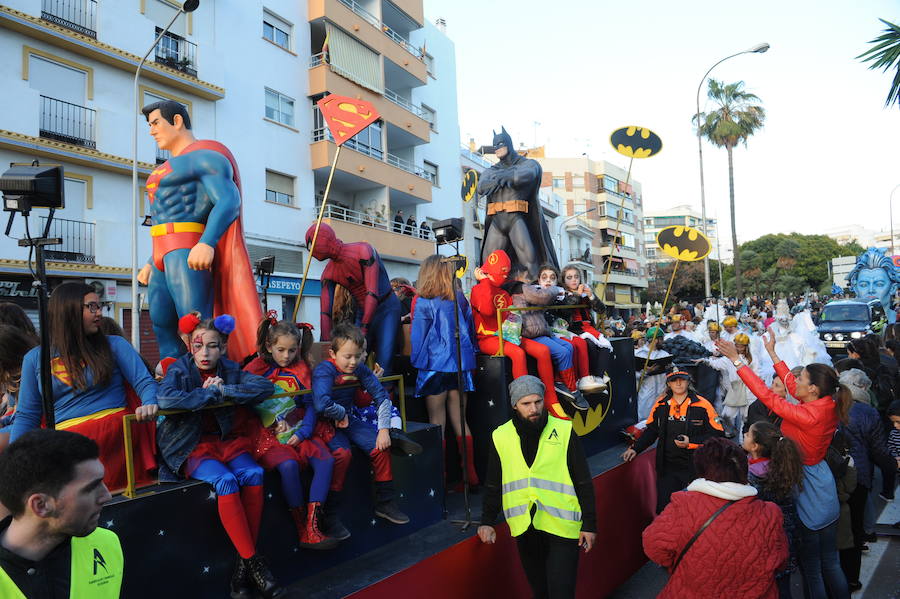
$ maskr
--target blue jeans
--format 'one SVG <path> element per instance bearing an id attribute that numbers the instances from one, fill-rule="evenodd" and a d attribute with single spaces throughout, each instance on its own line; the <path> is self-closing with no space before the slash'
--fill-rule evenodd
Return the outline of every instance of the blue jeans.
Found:
<path id="1" fill-rule="evenodd" d="M 804 599 L 849 599 L 850 596 L 846 579 L 840 565 L 839 556 L 836 544 L 837 540 L 837 521 L 817 531 L 810 530 L 801 522 L 797 522 L 798 541 L 797 556 L 803 579 Z"/>

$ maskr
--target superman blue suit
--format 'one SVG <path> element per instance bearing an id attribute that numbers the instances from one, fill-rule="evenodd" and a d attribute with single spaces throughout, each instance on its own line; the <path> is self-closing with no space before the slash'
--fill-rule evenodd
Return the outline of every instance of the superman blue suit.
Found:
<path id="1" fill-rule="evenodd" d="M 177 156 L 171 158 L 152 172 L 147 182 L 153 246 L 149 292 L 150 314 L 162 357 L 182 355 L 186 350 L 178 334 L 178 318 L 192 311 L 199 311 L 204 318 L 225 313 L 235 315 L 236 327 L 229 340 L 229 355 L 238 361 L 255 351 L 255 328 L 263 317 L 242 232 L 240 176 L 233 156 L 225 146 L 212 140 L 200 140 L 190 144 Z M 216 249 L 212 272 L 188 268 L 187 260 L 190 250 L 198 243 L 204 243 Z"/>

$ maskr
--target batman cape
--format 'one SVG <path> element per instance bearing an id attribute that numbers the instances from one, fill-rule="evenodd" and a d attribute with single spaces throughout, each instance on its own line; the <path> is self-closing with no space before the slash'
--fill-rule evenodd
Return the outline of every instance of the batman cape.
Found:
<path id="1" fill-rule="evenodd" d="M 505 146 L 508 152 L 500 161 L 483 172 L 478 182 L 478 194 L 486 196 L 488 207 L 493 202 L 516 200 L 527 201 L 528 213 L 520 213 L 526 224 L 536 254 L 536 264 L 525 264 L 520 258 L 517 249 L 511 239 L 507 239 L 506 248 L 489 247 L 487 243 L 482 243 L 481 264 L 485 263 L 487 256 L 496 249 L 505 249 L 512 263 L 524 264 L 535 277 L 541 264 L 550 264 L 559 270 L 559 265 L 551 236 L 538 197 L 538 193 L 542 178 L 542 168 L 537 161 L 523 157 L 516 152 L 509 135 L 503 127 L 500 133 L 494 136 L 494 147 Z M 492 225 L 493 215 L 487 215 L 485 221 L 485 242 Z"/>

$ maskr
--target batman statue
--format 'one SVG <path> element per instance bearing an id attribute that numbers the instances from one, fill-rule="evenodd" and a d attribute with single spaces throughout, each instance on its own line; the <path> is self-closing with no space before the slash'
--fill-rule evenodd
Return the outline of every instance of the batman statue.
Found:
<path id="1" fill-rule="evenodd" d="M 542 168 L 537 161 L 523 157 L 515 151 L 510 135 L 501 127 L 501 133 L 494 132 L 493 145 L 498 162 L 483 172 L 478 183 L 477 194 L 487 198 L 484 240 L 481 253 L 481 264 L 494 250 L 503 250 L 509 255 L 511 262 L 526 267 L 532 280 L 537 278 L 539 266 L 546 263 L 559 267 L 551 236 L 545 220 L 538 196 L 542 175 Z"/>

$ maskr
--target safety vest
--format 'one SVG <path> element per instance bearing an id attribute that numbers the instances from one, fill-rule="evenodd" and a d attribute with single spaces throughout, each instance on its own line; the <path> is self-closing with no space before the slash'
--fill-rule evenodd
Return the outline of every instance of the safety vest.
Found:
<path id="1" fill-rule="evenodd" d="M 532 466 L 528 467 L 522 454 L 520 440 L 512 420 L 504 424 L 493 431 L 492 437 L 501 461 L 502 471 L 502 504 L 505 518 L 513 537 L 525 532 L 532 523 L 531 508 L 536 507 L 533 523 L 534 528 L 564 538 L 578 539 L 582 525 L 581 510 L 573 483 L 568 471 L 567 454 L 572 428 L 571 422 L 550 417 L 541 434 L 536 456 Z"/>
<path id="2" fill-rule="evenodd" d="M 118 599 L 120 595 L 124 562 L 122 550 L 118 537 L 114 532 L 99 527 L 87 537 L 71 537 L 71 560 L 70 599 L 88 598 L 93 599 Z M 0 568 L 0 596 L 4 599 L 27 599 L 2 568 Z"/>

